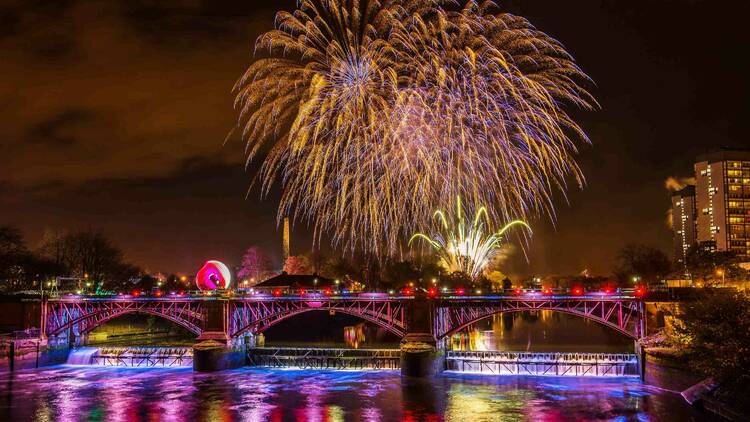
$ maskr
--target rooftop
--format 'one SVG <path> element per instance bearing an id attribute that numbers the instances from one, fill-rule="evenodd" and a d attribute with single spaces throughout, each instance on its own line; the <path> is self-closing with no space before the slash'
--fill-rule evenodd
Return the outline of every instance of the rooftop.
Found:
<path id="1" fill-rule="evenodd" d="M 334 281 L 314 273 L 309 275 L 289 274 L 282 272 L 282 273 L 266 280 L 254 286 L 257 288 L 291 287 L 298 288 L 321 288 L 333 286 Z"/>

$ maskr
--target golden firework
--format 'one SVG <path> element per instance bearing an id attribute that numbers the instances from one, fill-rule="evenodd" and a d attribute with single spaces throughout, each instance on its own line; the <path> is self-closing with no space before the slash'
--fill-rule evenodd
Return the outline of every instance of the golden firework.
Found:
<path id="1" fill-rule="evenodd" d="M 415 240 L 423 240 L 436 252 L 443 266 L 450 272 L 463 272 L 473 279 L 479 277 L 487 266 L 499 252 L 502 246 L 505 232 L 514 226 L 519 225 L 531 230 L 528 224 L 520 220 L 513 221 L 503 226 L 499 231 L 493 232 L 491 228 L 487 210 L 485 207 L 480 207 L 474 214 L 473 220 L 469 221 L 465 218 L 471 214 L 463 207 L 460 197 L 456 200 L 455 213 L 448 218 L 444 212 L 440 210 L 436 211 L 433 216 L 435 220 L 434 229 L 431 234 L 417 233 L 413 235 L 409 241 L 409 245 Z"/>
<path id="2" fill-rule="evenodd" d="M 463 197 L 472 203 L 488 204 L 488 216 L 497 221 L 511 221 L 545 213 L 554 219 L 552 196 L 556 190 L 563 192 L 570 177 L 581 187 L 584 179 L 574 157 L 578 143 L 589 141 L 583 131 L 563 109 L 564 104 L 590 109 L 597 103 L 583 86 L 590 81 L 559 42 L 539 31 L 523 18 L 497 12 L 493 2 L 464 1 L 459 9 L 454 3 L 428 0 L 301 0 L 295 12 L 277 14 L 277 28 L 259 37 L 256 48 L 265 55 L 252 63 L 235 87 L 240 126 L 247 143 L 247 161 L 264 156 L 259 176 L 266 194 L 276 180 L 284 186 L 278 215 L 307 220 L 314 226 L 317 240 L 326 232 L 334 244 L 361 249 L 383 256 L 398 250 L 401 240 L 429 222 L 430 212 L 447 198 Z"/>

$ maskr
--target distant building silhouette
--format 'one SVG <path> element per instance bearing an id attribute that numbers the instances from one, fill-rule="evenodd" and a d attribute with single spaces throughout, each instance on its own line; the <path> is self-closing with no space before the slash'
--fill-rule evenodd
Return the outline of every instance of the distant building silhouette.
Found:
<path id="1" fill-rule="evenodd" d="M 282 266 L 286 261 L 290 254 L 290 227 L 289 218 L 285 216 L 283 223 L 283 253 Z"/>
<path id="2" fill-rule="evenodd" d="M 684 268 L 688 251 L 692 245 L 696 243 L 696 189 L 694 185 L 689 185 L 684 188 L 673 193 L 671 198 L 672 204 L 672 221 L 674 233 L 674 260 Z"/>
<path id="3" fill-rule="evenodd" d="M 732 251 L 744 258 L 750 258 L 750 150 L 730 149 L 721 149 L 698 157 L 694 167 L 696 178 L 696 212 L 697 242 L 701 244 L 714 244 L 717 251 Z"/>
<path id="4" fill-rule="evenodd" d="M 742 258 L 750 259 L 750 150 L 723 148 L 697 157 L 694 167 L 696 184 L 687 186 L 680 190 L 673 192 L 671 199 L 671 212 L 674 234 L 674 250 L 675 262 L 684 265 L 690 247 L 697 244 L 703 249 L 713 251 L 732 251 Z"/>

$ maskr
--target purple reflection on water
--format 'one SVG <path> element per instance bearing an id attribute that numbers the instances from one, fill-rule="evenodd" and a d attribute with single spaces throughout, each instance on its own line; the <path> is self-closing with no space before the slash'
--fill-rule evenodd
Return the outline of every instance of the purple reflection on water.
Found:
<path id="1" fill-rule="evenodd" d="M 705 416 L 696 413 L 677 395 L 647 386 L 632 378 L 597 379 L 512 377 L 448 374 L 429 381 L 402 380 L 397 371 L 340 372 L 328 371 L 252 369 L 247 368 L 211 374 L 194 373 L 191 369 L 59 366 L 0 375 L 0 419 L 16 421 L 34 420 L 51 421 L 105 420 L 110 421 L 155 420 L 169 421 L 198 420 L 292 421 L 387 420 L 539 420 L 543 421 L 611 419 L 634 420 L 704 420 Z"/>

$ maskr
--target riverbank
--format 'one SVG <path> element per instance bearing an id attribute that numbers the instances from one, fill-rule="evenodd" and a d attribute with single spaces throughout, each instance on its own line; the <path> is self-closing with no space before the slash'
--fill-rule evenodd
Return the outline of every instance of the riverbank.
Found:
<path id="1" fill-rule="evenodd" d="M 684 399 L 689 400 L 681 393 L 705 381 L 705 377 L 693 373 L 688 367 L 681 353 L 677 349 L 661 347 L 647 350 L 647 361 L 645 383 L 682 395 Z M 737 396 L 732 392 L 720 386 L 711 389 L 704 394 L 691 405 L 697 409 L 701 409 L 731 421 L 743 421 L 750 420 L 750 416 L 739 411 L 734 404 L 747 398 Z"/>

